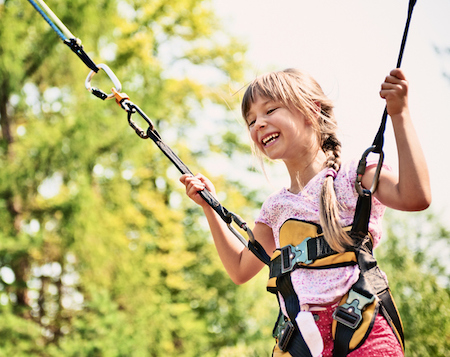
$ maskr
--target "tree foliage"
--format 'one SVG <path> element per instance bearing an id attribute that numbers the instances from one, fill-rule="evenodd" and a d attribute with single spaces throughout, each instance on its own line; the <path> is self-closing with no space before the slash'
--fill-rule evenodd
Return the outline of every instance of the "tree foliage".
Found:
<path id="1" fill-rule="evenodd" d="M 88 69 L 62 42 L 28 3 L 4 0 L 0 5 L 0 83 L 2 87 L 0 102 L 2 135 L 0 141 L 0 270 L 0 312 L 2 316 L 0 355 L 22 356 L 141 356 L 145 355 L 212 356 L 245 342 L 254 351 L 268 350 L 271 341 L 260 345 L 261 336 L 270 335 L 270 310 L 257 311 L 265 290 L 234 286 L 220 264 L 206 230 L 202 227 L 200 211 L 181 196 L 182 190 L 170 163 L 152 142 L 141 140 L 128 126 L 125 113 L 115 104 L 100 101 L 84 90 L 83 83 Z M 195 0 L 167 1 L 76 1 L 67 2 L 48 1 L 49 5 L 71 31 L 83 40 L 84 49 L 97 64 L 102 57 L 121 81 L 131 100 L 149 115 L 160 132 L 168 134 L 169 143 L 185 162 L 200 168 L 197 160 L 208 147 L 207 137 L 191 151 L 189 136 L 196 124 L 196 116 L 210 106 L 223 106 L 223 97 L 233 83 L 242 82 L 244 66 L 244 47 L 221 29 L 208 1 Z M 225 204 L 233 202 L 235 209 L 253 205 L 237 189 L 218 178 L 218 189 L 228 186 Z M 95 78 L 95 85 L 107 92 L 112 83 L 100 72 Z"/>
<path id="2" fill-rule="evenodd" d="M 402 318 L 405 331 L 406 356 L 420 357 L 433 356 L 447 356 L 450 349 L 450 269 L 448 265 L 448 254 L 450 250 L 450 231 L 441 224 L 436 216 L 426 212 L 415 214 L 390 211 L 386 221 L 387 233 L 383 243 L 376 251 L 380 266 L 387 274 L 391 289 Z"/>

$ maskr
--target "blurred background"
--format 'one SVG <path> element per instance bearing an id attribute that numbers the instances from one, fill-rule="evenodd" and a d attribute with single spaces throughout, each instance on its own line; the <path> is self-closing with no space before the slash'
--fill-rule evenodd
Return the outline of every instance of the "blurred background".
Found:
<path id="1" fill-rule="evenodd" d="M 1 356 L 270 356 L 273 341 L 271 335 L 277 314 L 277 300 L 265 291 L 267 270 L 242 287 L 233 285 L 220 263 L 201 212 L 185 195 L 176 169 L 151 141 L 140 139 L 128 126 L 126 113 L 112 101 L 102 101 L 86 92 L 83 84 L 89 69 L 75 56 L 27 1 L 0 0 L 0 272 Z M 123 90 L 152 120 L 163 139 L 194 172 L 203 172 L 215 182 L 222 204 L 252 224 L 266 195 L 287 183 L 283 165 L 265 162 L 266 177 L 250 151 L 249 140 L 238 109 L 244 86 L 257 75 L 269 70 L 296 67 L 309 71 L 334 101 L 346 158 L 358 157 L 372 143 L 385 105 L 377 93 L 386 75 L 395 66 L 407 13 L 407 0 L 355 1 L 320 1 L 214 0 L 97 1 L 75 0 L 68 2 L 46 1 L 72 33 L 81 39 L 87 53 L 97 63 L 106 63 L 121 81 Z M 432 0 L 416 4 L 402 66 L 410 82 L 410 105 L 413 119 L 428 161 L 432 181 L 433 203 L 425 212 L 411 213 L 388 211 L 384 223 L 386 237 L 376 252 L 381 267 L 387 274 L 404 322 L 408 356 L 447 356 L 450 345 L 449 205 L 446 183 L 449 172 L 446 147 L 450 115 L 445 106 L 450 97 L 450 56 L 449 25 L 450 0 Z M 397 162 L 394 138 L 389 124 L 385 144 L 386 162 L 395 169 Z M 103 72 L 93 78 L 93 85 L 108 92 L 112 84 Z"/>

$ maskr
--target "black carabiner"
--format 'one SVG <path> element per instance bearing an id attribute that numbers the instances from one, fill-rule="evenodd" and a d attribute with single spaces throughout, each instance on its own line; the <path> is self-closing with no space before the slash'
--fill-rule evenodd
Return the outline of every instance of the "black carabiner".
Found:
<path id="1" fill-rule="evenodd" d="M 375 153 L 379 154 L 379 158 L 377 166 L 370 190 L 372 194 L 376 191 L 378 186 L 381 169 L 384 161 L 384 151 L 378 151 L 377 146 L 373 145 L 364 152 L 361 159 L 358 164 L 356 180 L 355 187 L 357 191 L 360 196 L 365 196 L 364 190 L 362 186 L 362 178 L 365 173 L 366 168 L 367 164 L 367 156 L 371 153 Z"/>

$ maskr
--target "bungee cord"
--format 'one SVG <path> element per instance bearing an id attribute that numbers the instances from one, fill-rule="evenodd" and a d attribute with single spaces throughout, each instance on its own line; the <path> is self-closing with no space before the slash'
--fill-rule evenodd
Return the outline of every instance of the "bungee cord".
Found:
<path id="1" fill-rule="evenodd" d="M 97 66 L 89 57 L 84 51 L 80 39 L 76 38 L 70 31 L 54 13 L 45 3 L 43 0 L 28 0 L 30 3 L 58 35 L 66 45 L 68 45 L 75 54 L 93 71 L 98 72 L 99 68 Z"/>
<path id="2" fill-rule="evenodd" d="M 366 169 L 368 155 L 371 153 L 379 154 L 379 158 L 376 170 L 370 191 L 372 194 L 377 190 L 380 174 L 384 159 L 383 144 L 384 146 L 384 134 L 386 127 L 388 113 L 387 112 L 387 107 L 385 107 L 382 117 L 381 123 L 371 147 L 368 148 L 363 154 L 358 166 L 355 187 L 360 196 L 365 196 L 361 181 Z M 407 19 L 404 30 L 403 36 L 397 61 L 396 68 L 400 68 L 402 61 L 407 38 L 413 11 L 415 5 L 417 0 L 410 0 L 409 2 Z"/>
<path id="3" fill-rule="evenodd" d="M 182 174 L 188 174 L 193 175 L 189 169 L 183 162 L 162 139 L 151 120 L 142 109 L 131 101 L 126 93 L 121 92 L 122 88 L 121 83 L 112 70 L 105 64 L 97 64 L 85 53 L 81 44 L 81 40 L 75 37 L 44 2 L 43 0 L 28 0 L 31 4 L 58 35 L 66 45 L 68 45 L 86 65 L 91 70 L 85 81 L 85 86 L 87 90 L 100 99 L 105 100 L 115 98 L 116 102 L 127 112 L 128 123 L 135 131 L 138 136 L 143 139 L 150 138 Z M 255 256 L 267 265 L 270 263 L 270 258 L 261 245 L 255 239 L 253 233 L 246 222 L 239 216 L 223 207 L 217 199 L 206 189 L 199 192 L 200 196 L 210 205 L 227 225 L 230 230 L 239 240 L 243 245 L 252 251 Z M 111 80 L 114 86 L 109 94 L 100 89 L 91 86 L 92 79 L 99 69 L 103 70 Z M 145 130 L 139 127 L 131 118 L 137 113 L 147 124 L 148 128 Z M 248 237 L 248 241 L 233 227 L 234 222 L 241 230 L 245 231 Z"/>
<path id="4" fill-rule="evenodd" d="M 131 101 L 126 93 L 121 92 L 122 88 L 121 83 L 112 70 L 105 64 L 96 64 L 84 51 L 80 39 L 76 38 L 45 3 L 43 0 L 28 0 L 31 4 L 58 35 L 85 64 L 91 70 L 85 81 L 85 88 L 100 99 L 105 100 L 115 98 L 116 102 L 126 111 L 129 125 L 141 139 L 146 139 L 150 138 L 182 174 L 193 174 L 189 169 L 168 145 L 164 143 L 160 135 L 155 128 L 151 120 L 142 109 Z M 364 152 L 358 165 L 355 187 L 361 199 L 357 206 L 354 225 L 362 230 L 367 227 L 370 214 L 370 198 L 377 188 L 380 174 L 384 159 L 383 147 L 384 143 L 384 135 L 387 119 L 387 108 L 385 108 L 379 129 L 372 145 Z M 199 192 L 200 196 L 210 205 L 227 225 L 230 230 L 244 246 L 251 250 L 255 256 L 268 266 L 270 262 L 270 257 L 255 239 L 253 233 L 245 221 L 233 212 L 227 210 L 207 189 Z M 361 182 L 366 169 L 367 158 L 370 153 L 378 154 L 379 158 L 373 181 L 370 190 L 364 189 Z M 99 69 L 103 70 L 111 80 L 114 86 L 109 94 L 100 89 L 91 86 L 92 79 Z M 408 15 L 404 31 L 396 68 L 400 68 L 403 56 L 412 15 L 416 0 L 409 0 Z M 146 130 L 139 127 L 131 118 L 137 113 L 149 126 Z M 248 241 L 233 227 L 233 223 L 246 232 L 249 239 Z"/>
<path id="5" fill-rule="evenodd" d="M 40 0 L 28 0 L 32 5 L 41 15 L 62 40 L 65 41 L 75 37 L 70 31 L 60 20 L 53 12 L 45 3 L 44 1 Z"/>

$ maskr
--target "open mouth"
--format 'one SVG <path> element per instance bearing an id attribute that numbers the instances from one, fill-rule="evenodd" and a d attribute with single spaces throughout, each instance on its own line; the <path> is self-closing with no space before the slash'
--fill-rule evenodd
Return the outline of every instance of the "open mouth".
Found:
<path id="1" fill-rule="evenodd" d="M 277 139 L 279 137 L 279 133 L 274 133 L 262 139 L 262 143 L 265 147 L 266 146 Z"/>

